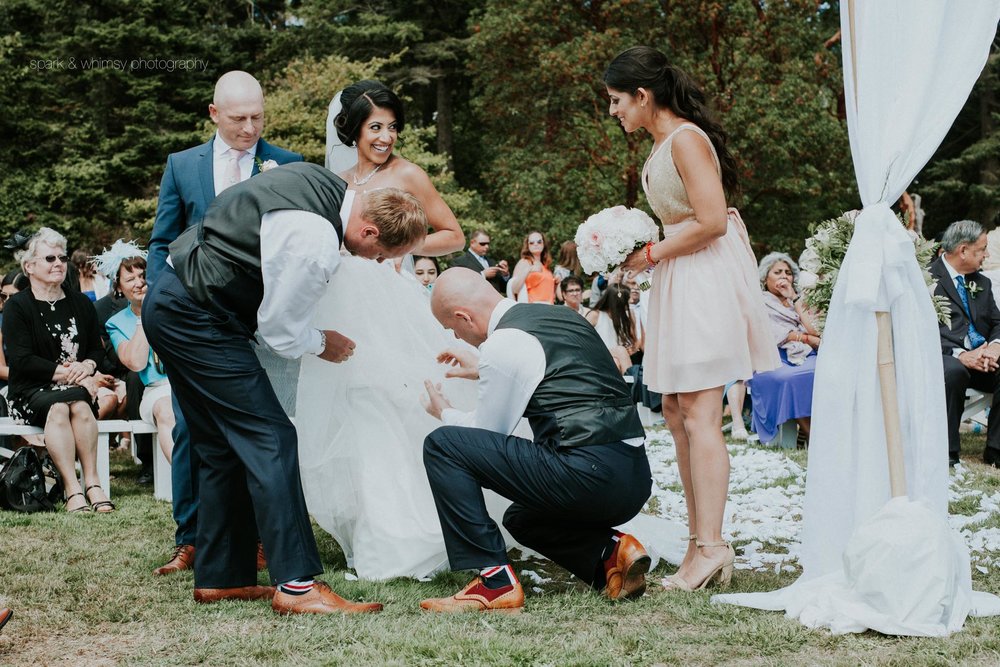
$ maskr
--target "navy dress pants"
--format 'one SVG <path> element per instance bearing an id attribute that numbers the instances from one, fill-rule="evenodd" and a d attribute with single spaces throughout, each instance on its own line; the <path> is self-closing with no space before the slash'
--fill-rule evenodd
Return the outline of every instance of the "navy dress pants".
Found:
<path id="1" fill-rule="evenodd" d="M 273 584 L 323 572 L 303 495 L 299 471 L 296 431 L 282 408 L 248 338 L 245 327 L 230 315 L 211 312 L 193 300 L 169 266 L 159 277 L 143 304 L 143 323 L 152 346 L 164 361 L 167 373 L 189 430 L 194 453 L 200 460 L 195 576 L 196 588 L 230 588 L 257 584 L 256 543 L 258 532 L 266 554 Z"/>
<path id="2" fill-rule="evenodd" d="M 967 387 L 989 393 L 994 393 L 987 426 L 987 448 L 1000 453 L 1000 371 L 992 372 L 973 371 L 967 368 L 956 358 L 951 355 L 943 355 L 943 362 L 948 426 L 949 448 L 949 456 L 954 460 L 958 459 L 960 452 L 960 437 L 959 432 L 962 413 L 964 409 Z"/>
<path id="3" fill-rule="evenodd" d="M 171 471 L 173 515 L 177 527 L 175 535 L 175 545 L 185 544 L 196 545 L 198 496 L 197 473 L 199 467 L 199 461 L 192 450 L 189 430 L 175 392 L 172 397 L 172 405 L 175 418 L 175 425 L 172 431 L 174 444 L 172 452 Z"/>
<path id="4" fill-rule="evenodd" d="M 469 427 L 443 426 L 430 433 L 424 441 L 424 462 L 443 532 L 450 565 L 453 570 L 481 568 L 509 562 L 501 532 L 487 512 L 482 489 L 487 488 L 513 501 L 503 517 L 503 524 L 518 542 L 546 556 L 592 586 L 603 551 L 611 542 L 613 526 L 626 522 L 638 514 L 651 494 L 652 480 L 645 449 L 620 442 L 564 448 L 550 448 L 522 438 Z"/>

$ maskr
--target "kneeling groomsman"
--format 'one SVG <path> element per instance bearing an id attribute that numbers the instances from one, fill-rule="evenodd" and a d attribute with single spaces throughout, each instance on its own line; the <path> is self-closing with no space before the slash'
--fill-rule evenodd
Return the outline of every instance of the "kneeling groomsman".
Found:
<path id="1" fill-rule="evenodd" d="M 513 501 L 502 522 L 520 544 L 540 552 L 613 600 L 642 596 L 651 559 L 636 538 L 611 528 L 635 517 L 650 496 L 652 481 L 644 446 L 644 432 L 626 385 L 595 329 L 568 308 L 539 304 L 520 304 L 502 297 L 474 271 L 453 267 L 439 276 L 431 299 L 434 316 L 459 338 L 479 348 L 479 354 L 453 348 L 438 359 L 458 367 L 450 374 L 480 380 L 476 410 L 466 413 L 455 410 L 437 388 L 427 381 L 427 412 L 445 422 L 424 440 L 424 462 L 444 534 L 451 569 L 478 569 L 479 576 L 452 597 L 424 600 L 420 606 L 429 611 L 452 612 L 498 610 L 519 612 L 524 603 L 523 590 L 509 564 L 502 534 L 487 512 L 481 489 L 488 488 Z M 522 415 L 528 419 L 534 435 L 533 441 L 510 435 Z"/>

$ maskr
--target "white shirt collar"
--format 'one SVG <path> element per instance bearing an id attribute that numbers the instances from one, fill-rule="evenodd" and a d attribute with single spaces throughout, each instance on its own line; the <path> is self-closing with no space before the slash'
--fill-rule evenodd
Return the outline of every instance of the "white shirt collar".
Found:
<path id="1" fill-rule="evenodd" d="M 231 148 L 221 137 L 217 130 L 213 142 L 213 154 L 215 157 L 219 157 L 226 153 Z M 256 154 L 257 143 L 256 143 L 246 151 L 252 159 Z M 244 156 L 245 159 L 248 156 Z"/>
<path id="2" fill-rule="evenodd" d="M 943 263 L 946 268 L 953 283 L 954 283 L 957 276 L 962 275 L 953 267 L 952 267 L 943 254 L 941 257 Z"/>
<path id="3" fill-rule="evenodd" d="M 500 320 L 517 302 L 508 298 L 504 298 L 496 305 L 491 315 L 486 336 L 489 336 L 493 334 Z"/>

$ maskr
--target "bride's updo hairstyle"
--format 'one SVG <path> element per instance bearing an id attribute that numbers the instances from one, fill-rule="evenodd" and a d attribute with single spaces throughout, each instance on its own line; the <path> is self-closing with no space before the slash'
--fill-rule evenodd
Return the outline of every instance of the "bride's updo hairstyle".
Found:
<path id="1" fill-rule="evenodd" d="M 404 130 L 404 112 L 402 103 L 396 94 L 383 84 L 373 80 L 363 80 L 350 85 L 341 92 L 342 109 L 335 118 L 334 123 L 339 139 L 347 146 L 355 146 L 360 133 L 361 128 L 376 107 L 388 110 L 394 114 L 398 133 Z"/>
<path id="2" fill-rule="evenodd" d="M 738 193 L 738 173 L 735 159 L 726 147 L 727 135 L 708 108 L 704 92 L 685 72 L 669 64 L 667 57 L 661 51 L 645 46 L 636 46 L 623 51 L 610 63 L 604 75 L 604 83 L 611 88 L 634 95 L 640 87 L 652 93 L 656 106 L 669 108 L 676 115 L 694 123 L 707 134 L 713 145 L 720 161 L 722 183 L 727 193 L 732 197 Z"/>

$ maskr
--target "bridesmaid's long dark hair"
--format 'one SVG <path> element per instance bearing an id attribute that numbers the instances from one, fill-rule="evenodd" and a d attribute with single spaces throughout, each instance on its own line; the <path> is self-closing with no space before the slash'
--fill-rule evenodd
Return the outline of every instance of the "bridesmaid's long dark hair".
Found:
<path id="1" fill-rule="evenodd" d="M 666 56 L 658 50 L 645 46 L 636 46 L 623 51 L 610 63 L 604 75 L 604 82 L 611 88 L 634 95 L 640 87 L 651 91 L 657 105 L 669 108 L 675 114 L 694 123 L 707 134 L 713 145 L 720 161 L 722 183 L 729 197 L 737 197 L 739 190 L 737 166 L 735 159 L 726 146 L 727 136 L 720 123 L 716 121 L 707 104 L 704 92 L 686 73 L 670 64 Z"/>

